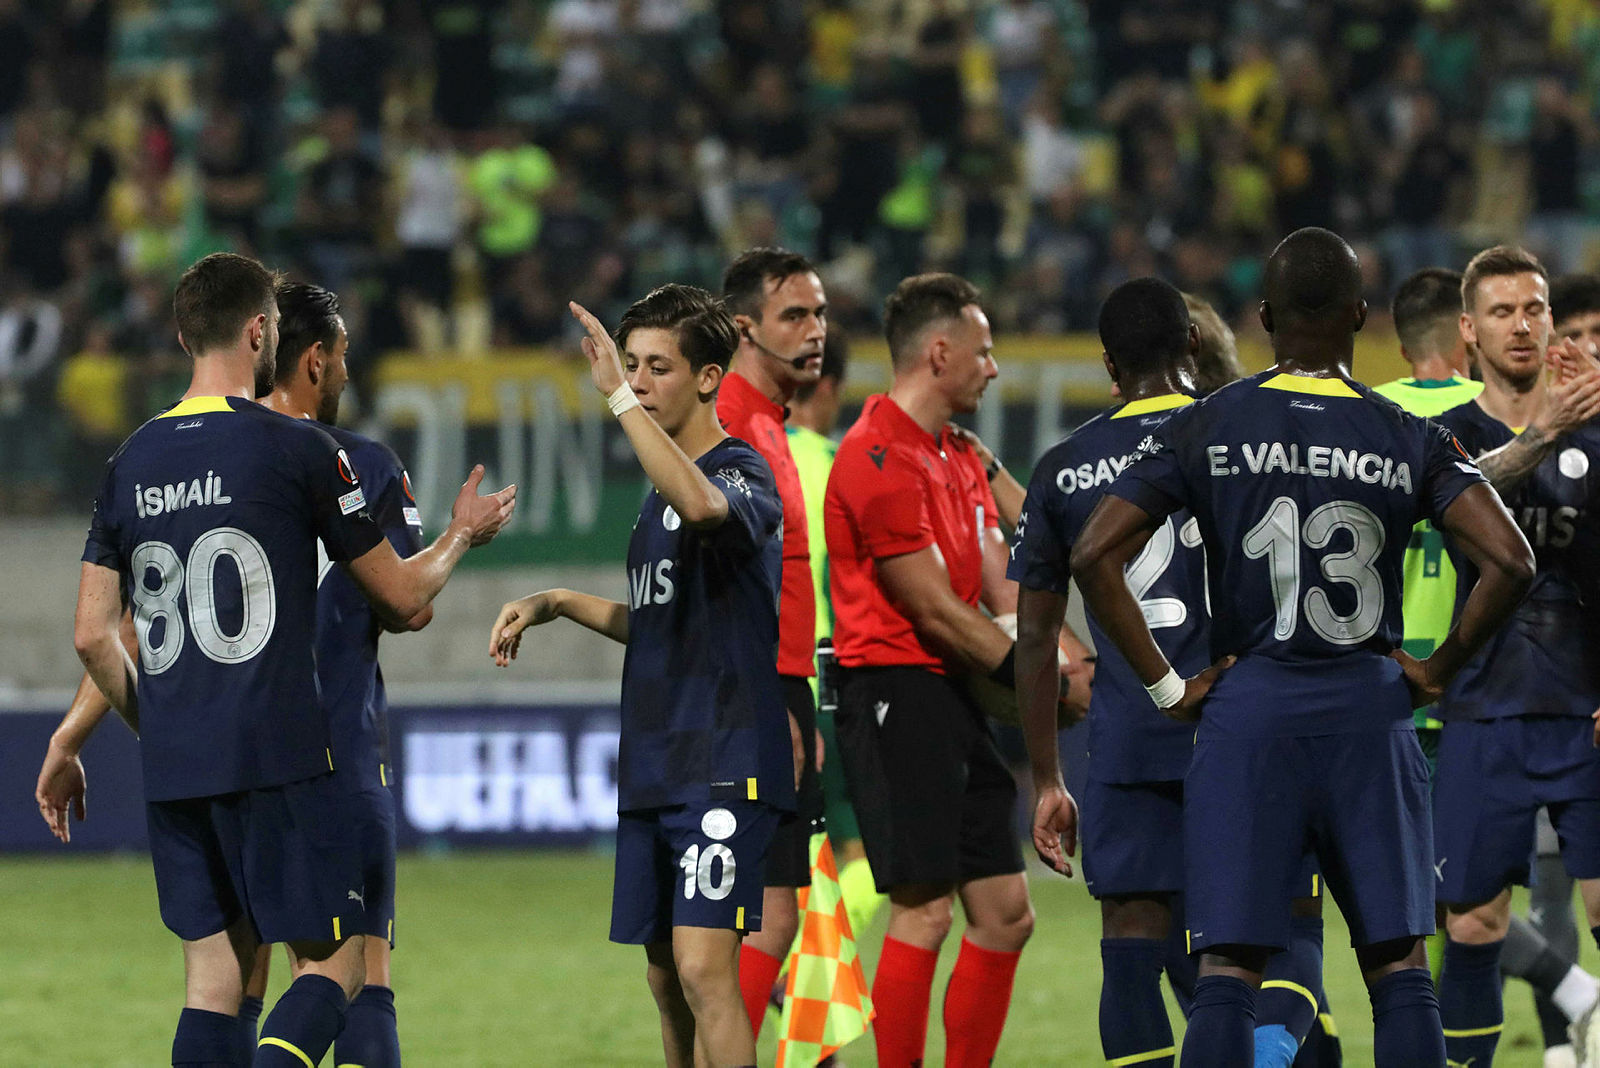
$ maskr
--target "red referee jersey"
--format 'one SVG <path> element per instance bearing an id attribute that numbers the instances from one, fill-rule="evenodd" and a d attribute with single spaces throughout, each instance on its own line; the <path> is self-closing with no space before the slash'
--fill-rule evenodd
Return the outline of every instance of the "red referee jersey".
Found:
<path id="1" fill-rule="evenodd" d="M 824 505 L 831 592 L 835 621 L 834 643 L 839 662 L 848 667 L 901 665 L 920 666 L 943 674 L 943 658 L 923 644 L 904 615 L 890 602 L 878 582 L 874 561 L 937 546 L 957 597 L 976 607 L 982 590 L 983 530 L 998 525 L 997 509 L 983 467 L 974 452 L 943 428 L 937 438 L 925 431 L 885 394 L 869 398 L 859 419 L 844 437 L 830 475 Z"/>
<path id="2" fill-rule="evenodd" d="M 798 472 L 790 450 L 784 424 L 787 409 L 775 404 L 735 371 L 723 376 L 717 399 L 717 413 L 724 430 L 748 443 L 767 461 L 773 473 L 783 508 L 783 544 L 777 668 L 780 675 L 804 677 L 814 676 L 815 598 L 810 563 L 806 512 Z"/>

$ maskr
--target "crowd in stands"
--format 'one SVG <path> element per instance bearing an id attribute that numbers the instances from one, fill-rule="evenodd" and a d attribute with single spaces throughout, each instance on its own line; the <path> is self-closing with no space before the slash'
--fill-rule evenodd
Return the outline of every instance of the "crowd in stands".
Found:
<path id="1" fill-rule="evenodd" d="M 0 513 L 84 503 L 111 446 L 170 397 L 180 368 L 167 299 L 178 272 L 201 253 L 229 247 L 340 291 L 350 324 L 358 385 L 385 349 L 482 351 L 492 346 L 572 345 L 569 297 L 606 315 L 667 279 L 714 285 L 726 258 L 751 244 L 787 244 L 824 262 L 837 323 L 871 330 L 880 295 L 905 273 L 947 266 L 984 285 L 1001 333 L 1089 330 L 1102 295 L 1128 277 L 1158 272 L 1239 322 L 1254 306 L 1262 258 L 1281 234 L 1304 224 L 1326 224 L 1357 240 L 1376 307 L 1399 276 L 1504 237 L 1525 238 L 1558 272 L 1593 265 L 1600 204 L 1600 9 L 1583 0 L 356 0 L 0 0 Z"/>

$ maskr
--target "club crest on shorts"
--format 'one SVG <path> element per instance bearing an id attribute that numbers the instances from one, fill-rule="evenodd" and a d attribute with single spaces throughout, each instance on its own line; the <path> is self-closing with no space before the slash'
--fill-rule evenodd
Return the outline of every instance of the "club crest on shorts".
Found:
<path id="1" fill-rule="evenodd" d="M 729 809 L 718 807 L 705 812 L 701 821 L 701 830 L 709 838 L 715 841 L 726 840 L 733 835 L 737 827 L 736 817 Z"/>

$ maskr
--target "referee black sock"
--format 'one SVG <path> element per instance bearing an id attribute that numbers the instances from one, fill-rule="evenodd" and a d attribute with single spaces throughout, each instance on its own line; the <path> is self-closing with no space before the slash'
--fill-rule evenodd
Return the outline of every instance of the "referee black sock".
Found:
<path id="1" fill-rule="evenodd" d="M 181 1012 L 170 1055 L 174 1068 L 230 1068 L 237 1064 L 237 1022 L 233 1016 L 194 1008 L 184 1008 Z"/>
<path id="2" fill-rule="evenodd" d="M 303 973 L 279 999 L 263 1025 L 253 1064 L 255 1068 L 302 1068 L 319 1063 L 343 1027 L 347 1010 L 344 992 L 340 984 L 325 976 Z"/>

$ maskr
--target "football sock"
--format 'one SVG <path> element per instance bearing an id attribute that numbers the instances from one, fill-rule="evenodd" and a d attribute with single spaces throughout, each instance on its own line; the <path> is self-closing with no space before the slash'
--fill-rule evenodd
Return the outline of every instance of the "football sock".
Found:
<path id="1" fill-rule="evenodd" d="M 1318 1009 L 1317 992 L 1321 986 L 1323 923 L 1320 917 L 1295 917 L 1292 921 L 1289 947 L 1269 959 L 1257 999 L 1256 1016 L 1256 1068 L 1289 1068 L 1316 1018 Z"/>
<path id="2" fill-rule="evenodd" d="M 1020 951 L 1005 952 L 986 949 L 963 937 L 957 960 L 946 988 L 943 1016 L 946 1038 L 946 1065 L 950 1068 L 980 1068 L 991 1063 L 1002 1034 L 1011 998 Z"/>
<path id="3" fill-rule="evenodd" d="M 898 1068 L 921 1064 L 924 1050 L 931 990 L 938 953 L 886 936 L 874 979 L 871 993 L 877 1012 L 873 1027 L 879 1065 Z"/>
<path id="4" fill-rule="evenodd" d="M 1591 927 L 1591 934 L 1595 941 L 1597 946 L 1600 946 L 1600 926 Z"/>
<path id="5" fill-rule="evenodd" d="M 308 973 L 297 978 L 279 999 L 263 1024 L 253 1063 L 256 1068 L 305 1068 L 306 1064 L 318 1065 L 343 1027 L 347 1009 L 345 996 L 340 984 L 327 977 Z"/>
<path id="6" fill-rule="evenodd" d="M 241 1065 L 249 1065 L 254 1056 L 256 1046 L 258 1022 L 263 1008 L 263 1002 L 261 998 L 246 996 L 242 998 L 237 1023 L 239 1041 L 239 1057 L 237 1062 Z"/>
<path id="7" fill-rule="evenodd" d="M 1319 992 L 1319 1004 L 1318 1015 L 1293 1062 L 1293 1068 L 1342 1068 L 1342 1047 L 1338 1035 L 1338 1030 L 1324 990 Z"/>
<path id="8" fill-rule="evenodd" d="M 1244 980 L 1228 975 L 1205 975 L 1198 978 L 1180 1060 L 1184 1068 L 1237 1068 L 1253 1063 L 1256 990 Z"/>
<path id="9" fill-rule="evenodd" d="M 1499 962 L 1502 945 L 1500 941 L 1479 945 L 1471 945 L 1449 940 L 1446 945 L 1437 998 L 1449 1060 L 1462 1064 L 1487 1065 L 1491 1063 L 1503 1024 Z"/>
<path id="10" fill-rule="evenodd" d="M 235 1017 L 196 1008 L 184 1008 L 181 1012 L 171 1051 L 171 1063 L 176 1068 L 233 1068 L 243 1062 L 238 1061 L 238 1029 Z"/>
<path id="11" fill-rule="evenodd" d="M 1573 907 L 1573 881 L 1559 855 L 1541 853 L 1536 859 L 1529 893 L 1528 920 L 1545 939 L 1558 956 L 1567 961 L 1578 960 L 1579 940 Z M 1568 1045 L 1567 1028 L 1569 1020 L 1544 994 L 1535 992 L 1535 1003 L 1546 1047 Z"/>
<path id="12" fill-rule="evenodd" d="M 336 1040 L 334 1062 L 338 1066 L 358 1066 L 362 1068 L 399 1068 L 401 1061 L 393 990 L 387 987 L 368 984 L 351 1002 L 345 1021 L 345 1025 Z"/>
<path id="13" fill-rule="evenodd" d="M 774 985 L 783 966 L 783 960 L 746 943 L 741 943 L 739 958 L 739 980 L 741 993 L 754 1035 L 759 1036 Z"/>
<path id="14" fill-rule="evenodd" d="M 1167 943 L 1150 939 L 1108 938 L 1101 941 L 1103 980 L 1099 1005 L 1099 1024 L 1102 1049 L 1107 1063 L 1172 1068 L 1176 1052 L 1174 1040 L 1160 988 L 1163 960 L 1167 953 Z"/>
<path id="15" fill-rule="evenodd" d="M 1164 963 L 1169 985 L 1181 1013 L 1187 1018 L 1192 1004 L 1195 983 L 1198 977 L 1197 959 L 1189 953 L 1187 928 L 1184 913 L 1184 897 L 1180 894 L 1174 894 L 1168 899 L 1171 916 Z"/>
<path id="16" fill-rule="evenodd" d="M 1565 959 L 1549 944 L 1538 930 L 1519 916 L 1512 915 L 1501 956 L 1501 969 L 1505 974 L 1525 980 L 1532 986 L 1535 992 L 1549 999 L 1568 1021 L 1575 1020 L 1592 1005 L 1600 994 L 1600 984 L 1591 976 Z"/>
<path id="17" fill-rule="evenodd" d="M 852 931 L 858 938 L 863 930 L 870 924 L 888 897 L 878 892 L 869 861 L 864 857 L 859 857 L 845 865 L 839 872 L 840 890 Z"/>
<path id="18" fill-rule="evenodd" d="M 1407 968 L 1386 975 L 1371 986 L 1369 991 L 1374 1021 L 1374 1068 L 1408 1068 L 1419 1065 L 1438 1065 L 1446 1063 L 1446 1041 L 1441 1034 L 1440 1007 L 1430 974 L 1424 968 Z M 1475 1068 L 1486 1068 L 1492 1055 L 1492 1045 L 1489 1054 L 1476 1063 Z"/>

